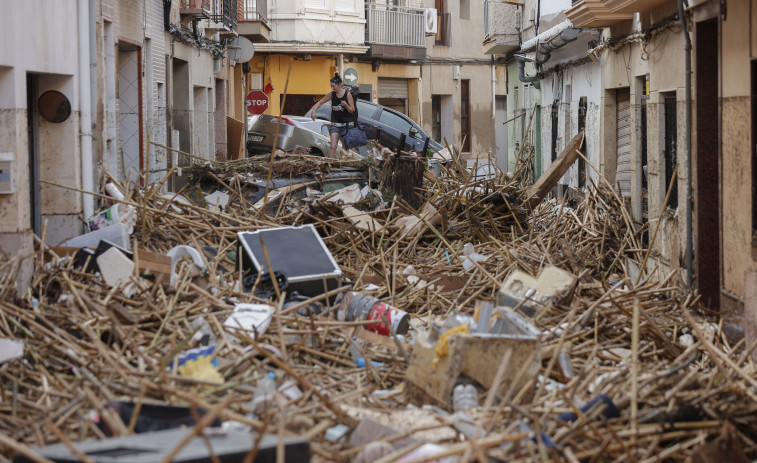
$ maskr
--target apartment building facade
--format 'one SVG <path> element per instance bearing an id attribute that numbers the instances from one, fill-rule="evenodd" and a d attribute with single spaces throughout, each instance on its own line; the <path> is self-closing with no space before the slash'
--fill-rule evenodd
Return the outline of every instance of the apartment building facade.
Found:
<path id="1" fill-rule="evenodd" d="M 25 37 L 24 46 L 4 46 L 0 51 L 0 111 L 5 122 L 0 130 L 0 216 L 0 251 L 5 257 L 32 256 L 35 235 L 54 245 L 85 232 L 85 222 L 100 205 L 95 196 L 80 191 L 99 192 L 108 175 L 126 185 L 162 179 L 171 168 L 189 164 L 189 155 L 209 160 L 224 155 L 215 142 L 217 118 L 224 122 L 229 105 L 227 99 L 216 99 L 216 86 L 228 80 L 229 74 L 223 39 L 236 35 L 237 0 L 183 0 L 172 2 L 157 0 L 75 0 L 18 2 L 2 0 L 6 20 L 0 36 L 4 44 L 12 44 Z M 32 259 L 22 259 L 17 281 L 20 292 L 31 278 Z M 175 189 L 183 181 L 175 171 L 167 185 Z M 32 27 L 12 18 L 35 18 Z M 187 153 L 183 158 L 169 148 Z"/>
<path id="2" fill-rule="evenodd" d="M 507 89 L 505 82 L 506 65 L 494 58 L 493 53 L 485 53 L 479 44 L 469 38 L 484 36 L 486 25 L 486 5 L 479 1 L 468 0 L 458 1 L 436 0 L 424 0 L 423 7 L 435 9 L 438 17 L 435 34 L 426 37 L 427 56 L 420 64 L 420 91 L 422 103 L 420 119 L 425 130 L 444 145 L 454 147 L 468 159 L 478 159 L 479 164 L 494 163 L 507 151 L 507 141 L 494 136 L 496 127 L 502 127 L 506 119 L 504 108 Z"/>
<path id="3" fill-rule="evenodd" d="M 599 37 L 599 30 L 592 28 L 580 29 L 573 26 L 564 14 L 572 6 L 568 0 L 545 1 L 527 0 L 522 6 L 492 1 L 485 2 L 489 22 L 483 45 L 486 51 L 505 54 L 508 65 L 507 80 L 507 125 L 498 128 L 510 147 L 506 156 L 500 158 L 500 167 L 512 171 L 516 169 L 516 164 L 523 163 L 530 167 L 534 178 L 544 171 L 579 131 L 585 131 L 584 153 L 593 165 L 599 165 L 599 118 L 601 99 L 601 77 L 600 64 L 587 58 L 586 51 Z M 560 193 L 568 187 L 582 188 L 591 177 L 596 179 L 598 174 L 581 159 L 560 181 Z"/>
<path id="4" fill-rule="evenodd" d="M 92 101 L 88 92 L 91 84 L 89 72 L 91 61 L 88 30 L 88 2 L 72 0 L 51 3 L 40 0 L 21 2 L 3 0 L 0 5 L 5 13 L 0 39 L 5 46 L 0 47 L 0 144 L 0 218 L 0 251 L 5 258 L 19 257 L 17 290 L 23 291 L 23 282 L 30 281 L 33 264 L 34 235 L 63 236 L 77 231 L 82 211 L 92 211 L 91 201 L 73 188 L 93 188 L 95 159 L 92 153 Z M 34 18 L 34 33 L 30 33 L 28 25 L 17 18 Z M 18 43 L 19 37 L 24 37 L 23 46 L 10 46 Z M 71 188 L 58 188 L 51 183 L 65 185 Z"/>
<path id="5" fill-rule="evenodd" d="M 329 80 L 336 71 L 345 78 L 346 83 L 359 86 L 360 97 L 395 109 L 410 116 L 438 141 L 462 148 L 462 140 L 466 140 L 463 152 L 468 156 L 485 156 L 495 147 L 489 133 L 493 124 L 495 84 L 491 70 L 504 74 L 504 66 L 493 64 L 491 58 L 467 40 L 468 34 L 484 32 L 483 10 L 477 1 L 449 2 L 445 0 L 287 0 L 268 5 L 267 18 L 270 29 L 270 43 L 257 43 L 246 90 L 262 90 L 268 94 L 269 102 L 265 114 L 302 115 L 330 90 Z M 506 90 L 501 86 L 496 92 L 502 96 Z M 471 126 L 487 128 L 480 131 L 471 130 Z"/>
<path id="6" fill-rule="evenodd" d="M 693 259 L 693 248 L 705 249 L 706 243 L 691 244 L 694 237 L 688 225 L 692 207 L 686 196 L 689 175 L 685 166 L 685 101 L 684 36 L 680 22 L 677 2 L 661 0 L 640 2 L 579 2 L 566 12 L 575 27 L 602 27 L 602 35 L 588 54 L 601 64 L 601 146 L 600 169 L 604 176 L 629 203 L 636 226 L 647 229 L 636 238 L 642 247 L 651 246 L 652 252 L 644 273 L 664 278 L 672 272 L 678 272 L 678 281 L 683 283 L 694 282 L 703 275 L 687 270 L 687 259 Z"/>

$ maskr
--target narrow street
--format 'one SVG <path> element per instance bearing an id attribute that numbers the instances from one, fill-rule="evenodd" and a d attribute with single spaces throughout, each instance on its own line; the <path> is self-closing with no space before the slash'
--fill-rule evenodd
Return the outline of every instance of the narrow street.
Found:
<path id="1" fill-rule="evenodd" d="M 757 216 L 754 96 L 757 79 L 752 57 L 752 2 L 568 0 L 493 1 L 231 0 L 0 0 L 8 18 L 37 17 L 32 27 L 11 20 L 0 33 L 6 45 L 28 36 L 26 47 L 0 47 L 0 444 L 0 462 L 536 462 L 748 462 L 757 459 L 756 253 Z"/>

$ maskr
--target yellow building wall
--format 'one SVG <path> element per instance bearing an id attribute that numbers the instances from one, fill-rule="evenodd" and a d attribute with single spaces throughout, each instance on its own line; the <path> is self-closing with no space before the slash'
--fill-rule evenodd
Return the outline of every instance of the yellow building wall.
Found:
<path id="1" fill-rule="evenodd" d="M 287 95 L 315 95 L 319 98 L 330 92 L 330 80 L 333 76 L 334 72 L 339 70 L 336 59 L 332 56 L 312 56 L 311 60 L 307 61 L 287 55 L 276 54 L 278 55 L 257 55 L 250 62 L 252 73 L 259 73 L 263 75 L 263 87 L 270 83 L 273 87 L 273 91 L 269 94 L 269 106 L 266 114 L 278 115 L 281 111 L 282 96 L 286 90 Z M 353 67 L 359 72 L 359 84 L 372 84 L 376 89 L 379 73 L 373 72 L 371 63 L 344 62 L 344 68 Z"/>
<path id="2" fill-rule="evenodd" d="M 263 87 L 270 83 L 274 88 L 269 95 L 269 106 L 265 114 L 277 115 L 281 113 L 282 96 L 286 90 L 287 95 L 314 95 L 320 98 L 330 91 L 330 80 L 335 71 L 339 71 L 337 58 L 330 56 L 313 56 L 309 61 L 282 54 L 256 55 L 250 62 L 253 74 L 258 73 L 263 75 Z M 351 67 L 357 69 L 359 76 L 358 84 L 370 84 L 375 91 L 372 96 L 375 100 L 379 77 L 407 78 L 409 94 L 408 104 L 410 117 L 417 121 L 421 118 L 418 79 L 420 75 L 420 66 L 393 64 L 381 64 L 376 72 L 371 63 L 345 62 L 344 69 Z"/>

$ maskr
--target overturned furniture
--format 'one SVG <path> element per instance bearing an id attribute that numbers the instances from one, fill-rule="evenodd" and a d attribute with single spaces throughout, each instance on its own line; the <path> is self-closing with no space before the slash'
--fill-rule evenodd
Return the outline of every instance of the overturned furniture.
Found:
<path id="1" fill-rule="evenodd" d="M 342 272 L 313 225 L 309 224 L 297 227 L 280 227 L 248 232 L 238 232 L 238 243 L 239 269 L 244 291 L 249 291 L 262 279 L 270 278 L 269 264 L 279 283 L 279 289 L 284 290 L 280 283 L 283 279 L 287 284 L 287 292 L 297 291 L 301 295 L 314 297 L 339 287 L 342 279 Z"/>
<path id="2" fill-rule="evenodd" d="M 537 375 L 541 366 L 541 348 L 538 330 L 523 316 L 511 310 L 498 309 L 478 323 L 493 327 L 485 332 L 458 332 L 448 336 L 434 329 L 420 331 L 413 349 L 413 354 L 406 374 L 409 396 L 419 403 L 428 403 L 429 397 L 437 406 L 451 409 L 453 390 L 457 384 L 472 383 L 486 390 L 496 387 L 495 394 L 517 393 L 528 381 Z M 497 375 L 499 368 L 506 368 L 503 374 Z M 499 375 L 498 385 L 494 380 Z M 446 354 L 438 355 L 445 350 Z"/>

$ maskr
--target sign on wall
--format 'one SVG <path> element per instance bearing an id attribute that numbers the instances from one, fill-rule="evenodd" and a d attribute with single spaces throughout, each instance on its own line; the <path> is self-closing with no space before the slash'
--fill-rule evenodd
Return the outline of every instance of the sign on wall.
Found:
<path id="1" fill-rule="evenodd" d="M 358 71 L 353 67 L 347 67 L 344 72 L 344 83 L 347 85 L 355 85 L 358 83 L 359 77 Z"/>
<path id="2" fill-rule="evenodd" d="M 248 111 L 252 114 L 263 114 L 268 108 L 269 101 L 268 96 L 264 92 L 259 90 L 255 90 L 250 92 L 247 96 L 247 105 Z"/>

